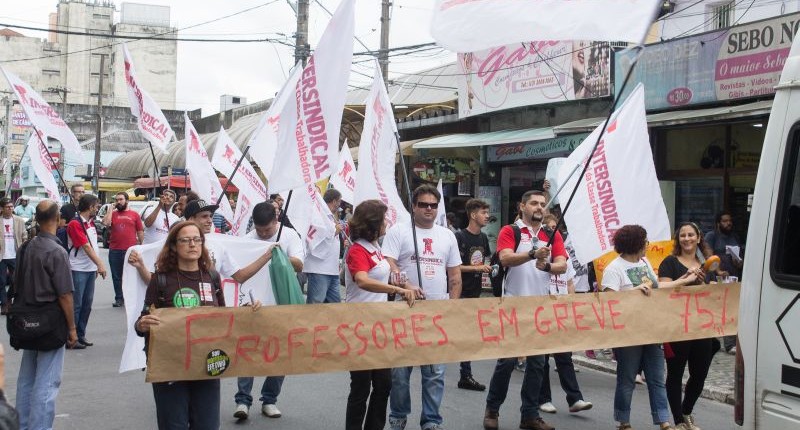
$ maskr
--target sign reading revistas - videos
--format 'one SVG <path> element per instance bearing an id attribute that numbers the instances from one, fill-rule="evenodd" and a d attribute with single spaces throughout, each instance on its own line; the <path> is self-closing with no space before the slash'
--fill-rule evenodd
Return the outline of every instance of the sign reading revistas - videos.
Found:
<path id="1" fill-rule="evenodd" d="M 627 90 L 623 95 L 619 94 L 623 79 L 632 62 L 636 52 L 619 52 L 615 54 L 615 91 L 618 97 L 625 97 L 638 82 L 645 85 L 646 108 L 650 110 L 736 99 L 758 97 L 773 93 L 790 50 L 793 39 L 800 25 L 800 12 L 671 41 L 647 46 L 637 64 Z"/>

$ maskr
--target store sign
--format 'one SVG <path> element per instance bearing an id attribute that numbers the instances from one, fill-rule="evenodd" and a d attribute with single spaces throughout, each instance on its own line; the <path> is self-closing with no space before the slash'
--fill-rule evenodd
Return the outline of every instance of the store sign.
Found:
<path id="1" fill-rule="evenodd" d="M 579 99 L 611 96 L 610 73 L 610 52 L 608 43 L 584 41 L 540 41 L 507 45 L 476 52 L 458 54 L 457 68 L 459 72 L 458 82 L 459 118 L 515 107 L 543 104 Z"/>
<path id="2" fill-rule="evenodd" d="M 22 110 L 15 107 L 14 111 L 12 115 L 12 119 L 11 124 L 16 127 L 24 127 L 26 128 L 32 126 L 27 116 Z"/>
<path id="3" fill-rule="evenodd" d="M 773 94 L 800 23 L 800 12 L 671 41 L 647 46 L 636 66 L 625 94 L 619 95 L 623 79 L 636 55 L 633 51 L 617 52 L 615 58 L 616 94 L 623 99 L 640 82 L 645 85 L 646 109 L 660 109 L 720 101 L 757 97 Z"/>
<path id="4" fill-rule="evenodd" d="M 567 155 L 583 141 L 590 134 L 586 133 L 577 134 L 550 139 L 526 143 L 519 143 L 496 146 L 489 146 L 487 149 L 487 160 L 490 162 L 508 162 L 532 159 L 547 159 L 553 157 Z"/>

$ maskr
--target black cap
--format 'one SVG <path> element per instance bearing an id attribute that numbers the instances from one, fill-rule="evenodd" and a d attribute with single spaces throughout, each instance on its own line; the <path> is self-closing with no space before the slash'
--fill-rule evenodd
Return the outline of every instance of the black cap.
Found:
<path id="1" fill-rule="evenodd" d="M 184 216 L 186 220 L 202 212 L 207 211 L 213 213 L 218 209 L 219 205 L 213 205 L 207 204 L 203 199 L 189 201 L 184 210 Z"/>

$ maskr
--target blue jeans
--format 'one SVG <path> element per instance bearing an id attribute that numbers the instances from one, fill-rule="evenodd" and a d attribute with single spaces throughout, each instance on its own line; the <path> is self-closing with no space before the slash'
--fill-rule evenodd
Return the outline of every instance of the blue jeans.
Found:
<path id="1" fill-rule="evenodd" d="M 572 405 L 579 400 L 583 400 L 583 396 L 580 390 L 575 371 L 571 352 L 565 352 L 546 355 L 544 364 L 542 381 L 539 398 L 539 404 L 547 403 L 552 401 L 552 397 L 549 372 L 549 356 L 555 360 L 557 372 L 558 372 L 560 385 L 566 394 L 566 398 L 568 405 Z"/>
<path id="2" fill-rule="evenodd" d="M 16 259 L 2 259 L 0 262 L 0 304 L 6 304 L 7 298 L 6 286 L 13 283 L 14 276 L 14 272 L 16 265 Z"/>
<path id="3" fill-rule="evenodd" d="M 122 279 L 126 250 L 109 249 L 109 265 L 112 278 L 115 295 L 115 301 L 120 303 L 124 301 L 122 286 Z"/>
<path id="4" fill-rule="evenodd" d="M 614 404 L 614 419 L 621 423 L 629 423 L 632 397 L 635 385 L 635 377 L 641 367 L 645 374 L 653 423 L 657 425 L 664 422 L 669 422 L 671 416 L 668 405 L 665 384 L 665 361 L 663 352 L 660 344 L 650 344 L 619 348 L 613 348 L 617 361 L 617 377 Z"/>
<path id="5" fill-rule="evenodd" d="M 157 415 L 158 430 L 185 430 L 189 427 L 193 430 L 218 430 L 220 426 L 220 380 L 215 378 L 210 380 L 182 381 L 156 383 L 152 384 Z"/>
<path id="6" fill-rule="evenodd" d="M 285 378 L 285 376 L 270 376 L 265 378 L 261 391 L 260 401 L 264 404 L 276 404 Z M 254 377 L 237 377 L 238 390 L 235 396 L 235 403 L 251 406 L 253 402 L 253 398 L 251 395 L 252 388 L 254 381 Z"/>
<path id="7" fill-rule="evenodd" d="M 52 429 L 55 413 L 55 402 L 60 388 L 64 359 L 65 347 L 54 350 L 46 351 L 23 350 L 19 374 L 17 382 L 16 405 L 21 430 L 31 430 Z"/>
<path id="8" fill-rule="evenodd" d="M 78 339 L 85 339 L 86 330 L 91 311 L 95 286 L 96 271 L 88 272 L 72 271 L 72 276 L 74 288 L 73 294 L 74 306 L 74 318 L 76 322 L 77 333 Z"/>
<path id="9" fill-rule="evenodd" d="M 444 392 L 445 364 L 433 364 L 420 366 L 422 391 L 422 407 L 420 423 L 422 429 L 426 429 L 436 424 L 442 425 L 443 421 L 439 411 Z M 411 403 L 409 385 L 410 378 L 413 367 L 401 367 L 392 369 L 392 386 L 390 394 L 390 418 L 399 419 L 405 419 L 411 412 Z"/>
<path id="10" fill-rule="evenodd" d="M 521 390 L 521 420 L 539 417 L 538 402 L 542 382 L 544 363 L 544 356 L 527 356 L 526 361 L 526 369 Z M 490 383 L 486 403 L 487 410 L 498 412 L 506 398 L 512 373 L 517 361 L 517 357 L 498 359 L 495 370 Z"/>
<path id="11" fill-rule="evenodd" d="M 307 304 L 322 303 L 341 303 L 340 290 L 340 279 L 338 275 L 330 275 L 311 273 L 306 273 L 308 285 L 307 290 Z"/>

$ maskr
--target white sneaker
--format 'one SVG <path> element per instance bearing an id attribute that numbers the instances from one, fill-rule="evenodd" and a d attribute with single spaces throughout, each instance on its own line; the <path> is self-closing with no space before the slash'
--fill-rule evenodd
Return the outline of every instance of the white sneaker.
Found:
<path id="1" fill-rule="evenodd" d="M 635 383 L 638 384 L 642 385 L 645 384 L 645 381 L 642 375 L 641 374 L 637 374 L 635 378 Z"/>
<path id="2" fill-rule="evenodd" d="M 244 404 L 237 404 L 235 411 L 233 415 L 236 418 L 240 420 L 244 420 L 248 419 L 249 413 L 249 406 L 248 406 Z"/>
<path id="3" fill-rule="evenodd" d="M 572 413 L 574 413 L 591 409 L 594 405 L 590 402 L 585 401 L 581 399 L 570 405 L 569 410 Z"/>
<path id="4" fill-rule="evenodd" d="M 277 408 L 275 404 L 263 404 L 262 407 L 262 414 L 270 418 L 277 418 L 281 417 L 281 413 L 279 409 Z"/>
<path id="5" fill-rule="evenodd" d="M 736 355 L 737 350 L 736 346 L 734 346 L 732 347 L 726 351 L 728 354 L 732 355 Z"/>
<path id="6" fill-rule="evenodd" d="M 539 405 L 539 410 L 542 412 L 554 414 L 557 412 L 557 408 L 551 403 L 553 402 L 547 402 Z"/>

